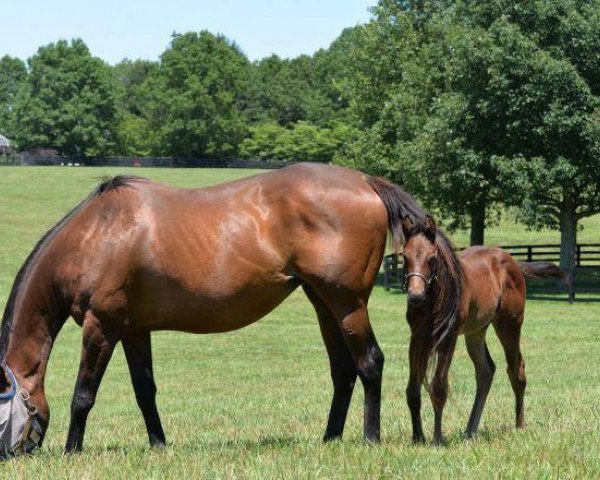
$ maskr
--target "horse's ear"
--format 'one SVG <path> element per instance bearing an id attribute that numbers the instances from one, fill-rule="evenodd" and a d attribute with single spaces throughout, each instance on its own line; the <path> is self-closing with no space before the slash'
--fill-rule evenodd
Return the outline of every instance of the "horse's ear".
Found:
<path id="1" fill-rule="evenodd" d="M 407 215 L 402 218 L 401 225 L 402 229 L 405 239 L 411 236 L 415 226 L 415 223 L 411 215 Z"/>
<path id="2" fill-rule="evenodd" d="M 425 230 L 427 235 L 433 238 L 435 238 L 436 232 L 436 224 L 434 218 L 429 215 L 427 215 L 425 219 Z"/>

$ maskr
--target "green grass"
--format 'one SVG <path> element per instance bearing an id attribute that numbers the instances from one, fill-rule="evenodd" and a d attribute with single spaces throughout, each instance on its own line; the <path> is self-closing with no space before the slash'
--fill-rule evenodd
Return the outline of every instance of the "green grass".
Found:
<path id="1" fill-rule="evenodd" d="M 446 447 L 412 446 L 410 440 L 410 420 L 403 396 L 407 377 L 408 329 L 404 320 L 405 296 L 375 289 L 370 305 L 372 323 L 386 357 L 382 411 L 382 445 L 372 446 L 362 444 L 362 389 L 358 384 L 348 418 L 344 442 L 321 443 L 331 396 L 328 362 L 313 311 L 301 292 L 296 292 L 263 321 L 229 334 L 199 336 L 167 332 L 153 334 L 158 403 L 169 445 L 160 451 L 149 450 L 141 415 L 137 408 L 121 348 L 116 351 L 89 419 L 83 455 L 61 456 L 69 420 L 69 407 L 79 359 L 81 331 L 72 321 L 66 325 L 55 344 L 45 385 L 53 416 L 43 450 L 31 458 L 22 458 L 0 464 L 0 478 L 293 478 L 596 478 L 600 477 L 600 304 L 582 301 L 572 305 L 551 300 L 528 300 L 522 347 L 527 367 L 526 430 L 513 430 L 513 397 L 499 344 L 492 331 L 489 336 L 490 351 L 498 367 L 477 440 L 466 443 L 461 437 L 474 396 L 474 375 L 461 340 L 450 376 L 452 395 L 446 410 L 444 427 L 450 444 Z M 4 306 L 15 272 L 42 233 L 92 189 L 98 176 L 113 174 L 123 169 L 11 168 L 0 168 L 0 309 Z M 252 173 L 245 170 L 127 170 L 180 186 L 206 185 Z M 433 420 L 429 403 L 424 400 L 424 422 L 430 434 Z M 512 231 L 507 239 L 499 236 L 499 243 L 514 243 Z"/>

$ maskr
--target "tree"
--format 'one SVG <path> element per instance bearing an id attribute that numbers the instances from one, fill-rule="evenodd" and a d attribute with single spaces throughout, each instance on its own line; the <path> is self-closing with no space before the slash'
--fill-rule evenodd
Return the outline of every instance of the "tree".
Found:
<path id="1" fill-rule="evenodd" d="M 359 155 L 376 162 L 372 169 L 393 177 L 418 193 L 427 203 L 453 218 L 455 225 L 471 224 L 472 243 L 483 243 L 484 222 L 494 217 L 497 206 L 509 204 L 522 205 L 522 218 L 531 226 L 561 226 L 562 267 L 572 271 L 575 233 L 577 218 L 599 211 L 600 157 L 598 153 L 598 52 L 600 48 L 599 2 L 570 1 L 520 2 L 499 1 L 407 2 L 384 0 L 379 3 L 374 22 L 363 30 L 365 48 L 356 60 L 359 69 L 353 89 L 357 112 L 367 130 L 365 136 L 349 150 L 346 162 L 361 165 Z"/>
<path id="2" fill-rule="evenodd" d="M 25 63 L 19 59 L 8 56 L 5 56 L 0 59 L 0 132 L 10 138 L 14 138 L 15 131 L 14 118 L 14 111 L 15 101 L 19 87 L 23 84 L 27 77 L 27 71 Z"/>
<path id="3" fill-rule="evenodd" d="M 198 33 L 174 34 L 170 47 L 162 54 L 159 68 L 151 74 L 141 89 L 147 100 L 147 113 L 150 129 L 156 134 L 152 150 L 153 154 L 185 157 L 230 157 L 236 155 L 241 141 L 245 137 L 247 129 L 241 106 L 249 67 L 249 62 L 237 46 L 222 36 L 216 36 L 206 31 Z"/>
<path id="4" fill-rule="evenodd" d="M 151 154 L 153 146 L 156 142 L 156 135 L 150 127 L 148 105 L 144 84 L 151 74 L 155 73 L 158 68 L 158 63 L 146 60 L 133 60 L 125 59 L 113 67 L 113 74 L 118 87 L 117 94 L 118 123 L 117 132 L 120 153 L 126 155 L 137 155 L 146 156 Z"/>
<path id="5" fill-rule="evenodd" d="M 302 55 L 290 60 L 285 60 L 273 55 L 252 64 L 252 72 L 249 78 L 246 102 L 246 113 L 250 122 L 254 124 L 274 121 L 283 126 L 289 126 L 294 123 L 304 121 L 322 127 L 338 122 L 354 123 L 349 114 L 349 98 L 346 92 L 347 76 L 351 73 L 350 64 L 351 60 L 350 53 L 359 39 L 356 27 L 347 29 L 326 49 L 321 49 L 312 56 Z"/>
<path id="6" fill-rule="evenodd" d="M 567 1 L 547 0 L 543 2 L 532 1 L 516 4 L 512 2 L 458 2 L 457 18 L 484 31 L 491 40 L 488 46 L 478 51 L 495 53 L 495 58 L 487 54 L 491 61 L 469 58 L 485 75 L 474 76 L 474 68 L 463 70 L 463 90 L 478 90 L 487 93 L 485 101 L 481 95 L 479 111 L 494 124 L 494 133 L 483 134 L 480 142 L 494 145 L 486 151 L 514 159 L 515 167 L 506 162 L 498 170 L 499 175 L 512 178 L 527 176 L 528 182 L 519 189 L 522 204 L 521 217 L 529 226 L 561 228 L 561 267 L 570 273 L 574 270 L 577 223 L 581 218 L 600 212 L 600 126 L 600 59 L 597 54 L 600 49 L 600 1 Z"/>
<path id="7" fill-rule="evenodd" d="M 95 155 L 112 153 L 116 145 L 116 90 L 110 68 L 101 60 L 92 56 L 84 42 L 78 38 L 69 42 L 64 40 L 42 47 L 28 61 L 30 73 L 24 86 L 20 91 L 15 104 L 15 114 L 19 127 L 16 133 L 16 141 L 22 149 L 41 148 L 54 148 L 64 155 Z"/>
<path id="8" fill-rule="evenodd" d="M 288 127 L 283 127 L 274 122 L 266 123 L 250 127 L 250 136 L 243 141 L 241 146 L 240 155 L 244 158 L 266 160 L 278 160 L 287 162 L 302 161 L 330 162 L 343 146 L 355 138 L 359 133 L 357 129 L 342 122 L 336 123 L 330 127 L 319 127 L 304 121 L 300 121 Z"/>

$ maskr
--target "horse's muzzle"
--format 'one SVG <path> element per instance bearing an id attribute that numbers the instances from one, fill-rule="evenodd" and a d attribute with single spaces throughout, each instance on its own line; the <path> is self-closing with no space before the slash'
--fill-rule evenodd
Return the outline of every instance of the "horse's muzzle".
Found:
<path id="1" fill-rule="evenodd" d="M 0 459 L 5 459 L 12 456 L 31 453 L 41 445 L 43 438 L 44 430 L 41 419 L 35 406 L 31 404 L 28 391 L 19 388 L 15 377 L 8 367 L 4 367 L 10 379 L 11 389 L 0 395 Z"/>

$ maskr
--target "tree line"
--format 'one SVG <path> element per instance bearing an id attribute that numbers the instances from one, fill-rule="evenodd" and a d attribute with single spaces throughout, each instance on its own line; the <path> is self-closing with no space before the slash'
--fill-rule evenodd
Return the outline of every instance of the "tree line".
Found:
<path id="1" fill-rule="evenodd" d="M 12 139 L 20 150 L 51 148 L 63 155 L 116 155 L 233 158 L 237 157 L 291 161 L 305 160 L 331 161 L 339 146 L 359 134 L 349 119 L 347 98 L 335 80 L 338 64 L 348 61 L 346 32 L 329 49 L 287 60 L 274 55 L 256 62 L 250 62 L 238 46 L 223 36 L 203 31 L 173 35 L 171 42 L 158 61 L 124 60 L 113 67 L 93 56 L 82 39 L 62 40 L 42 47 L 26 62 L 7 56 L 0 59 L 0 132 Z"/>
<path id="2" fill-rule="evenodd" d="M 82 40 L 60 41 L 40 48 L 26 63 L 6 56 L 0 60 L 0 131 L 24 149 L 50 147 L 65 155 L 141 155 L 322 161 L 338 163 L 390 178 L 415 194 L 429 208 L 450 221 L 449 228 L 471 228 L 471 243 L 483 244 L 485 227 L 496 221 L 507 206 L 517 206 L 521 220 L 532 228 L 548 227 L 561 229 L 561 265 L 572 271 L 579 219 L 600 212 L 600 0 L 496 0 L 379 0 L 369 23 L 344 30 L 328 49 L 286 60 L 274 55 L 251 63 L 237 44 L 206 31 L 175 34 L 158 61 L 126 60 L 112 67 L 92 55 Z"/>

